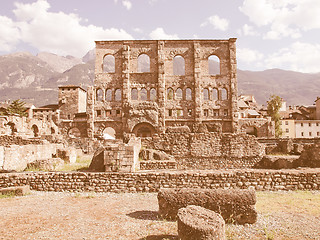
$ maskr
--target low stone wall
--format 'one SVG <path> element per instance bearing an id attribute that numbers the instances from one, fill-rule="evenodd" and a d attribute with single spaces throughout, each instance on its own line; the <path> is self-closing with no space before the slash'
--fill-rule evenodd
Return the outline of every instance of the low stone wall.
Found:
<path id="1" fill-rule="evenodd" d="M 152 161 L 140 161 L 140 170 L 148 170 L 165 169 L 175 169 L 177 168 L 177 164 L 176 161 L 172 160 L 164 161 L 159 161 L 156 160 Z"/>
<path id="2" fill-rule="evenodd" d="M 0 188 L 15 186 L 28 185 L 34 190 L 45 191 L 86 191 L 109 192 L 157 192 L 161 188 L 202 188 L 206 189 L 229 188 L 234 188 L 245 189 L 251 186 L 258 190 L 320 190 L 320 168 L 315 169 L 295 170 L 241 170 L 217 171 L 198 171 L 154 172 L 120 173 L 110 173 L 106 172 L 100 173 L 78 172 L 38 172 L 16 173 L 4 173 L 0 174 Z"/>

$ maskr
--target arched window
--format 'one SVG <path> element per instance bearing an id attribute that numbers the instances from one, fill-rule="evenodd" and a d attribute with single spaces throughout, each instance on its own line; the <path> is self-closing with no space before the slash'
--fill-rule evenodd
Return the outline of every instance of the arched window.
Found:
<path id="1" fill-rule="evenodd" d="M 103 60 L 103 72 L 112 73 L 116 72 L 115 71 L 115 59 L 113 55 L 106 55 Z"/>
<path id="2" fill-rule="evenodd" d="M 209 100 L 209 90 L 206 88 L 204 88 L 203 91 L 203 100 L 205 100 L 205 101 Z"/>
<path id="3" fill-rule="evenodd" d="M 115 92 L 115 101 L 121 101 L 122 96 L 121 91 L 120 89 L 116 89 Z"/>
<path id="4" fill-rule="evenodd" d="M 151 101 L 155 101 L 157 97 L 157 93 L 155 88 L 151 88 L 150 93 L 150 99 Z"/>
<path id="5" fill-rule="evenodd" d="M 69 137 L 75 138 L 76 137 L 80 137 L 81 135 L 81 133 L 79 129 L 75 127 L 73 128 L 71 128 L 68 132 Z"/>
<path id="6" fill-rule="evenodd" d="M 34 137 L 38 137 L 39 135 L 39 130 L 37 126 L 38 125 L 33 124 L 35 125 L 32 125 L 31 129 L 32 129 Z"/>
<path id="7" fill-rule="evenodd" d="M 140 92 L 140 100 L 145 101 L 147 100 L 147 92 L 146 88 L 142 88 Z"/>
<path id="8" fill-rule="evenodd" d="M 183 93 L 181 88 L 179 88 L 176 90 L 176 94 L 175 99 L 177 100 L 181 100 L 183 97 Z"/>
<path id="9" fill-rule="evenodd" d="M 219 75 L 220 73 L 220 59 L 215 55 L 211 55 L 210 57 L 209 55 L 208 62 L 208 67 L 209 75 Z"/>
<path id="10" fill-rule="evenodd" d="M 185 61 L 183 57 L 179 55 L 178 55 L 174 57 L 173 62 L 173 75 L 185 75 Z"/>
<path id="11" fill-rule="evenodd" d="M 215 87 L 212 91 L 212 100 L 218 100 L 218 91 Z"/>
<path id="12" fill-rule="evenodd" d="M 168 88 L 167 91 L 167 100 L 173 100 L 173 98 L 174 92 L 172 88 Z"/>
<path id="13" fill-rule="evenodd" d="M 134 87 L 131 91 L 131 100 L 138 100 L 138 90 L 135 88 Z"/>
<path id="14" fill-rule="evenodd" d="M 99 88 L 99 89 L 96 90 L 96 101 L 102 101 L 103 99 L 103 90 Z"/>
<path id="15" fill-rule="evenodd" d="M 224 88 L 222 89 L 221 90 L 221 100 L 227 100 L 228 98 L 228 94 L 226 89 Z"/>
<path id="16" fill-rule="evenodd" d="M 191 88 L 187 88 L 186 91 L 186 100 L 192 100 L 192 92 Z"/>
<path id="17" fill-rule="evenodd" d="M 112 101 L 112 90 L 111 89 L 107 89 L 106 92 L 106 96 L 105 97 L 106 101 Z"/>
<path id="18" fill-rule="evenodd" d="M 141 54 L 138 58 L 138 72 L 150 72 L 150 59 L 148 55 L 146 54 Z"/>
<path id="19" fill-rule="evenodd" d="M 115 139 L 116 135 L 116 131 L 111 127 L 106 127 L 108 128 L 105 128 L 102 134 L 103 134 L 103 138 L 106 139 Z"/>

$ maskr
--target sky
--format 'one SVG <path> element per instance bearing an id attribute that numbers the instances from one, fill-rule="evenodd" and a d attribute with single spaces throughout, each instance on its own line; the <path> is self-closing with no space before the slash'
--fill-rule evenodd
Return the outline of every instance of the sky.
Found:
<path id="1" fill-rule="evenodd" d="M 238 68 L 242 70 L 260 71 L 266 69 L 277 68 L 308 73 L 320 73 L 320 0 L 315 0 L 0 0 L 0 55 L 23 51 L 28 51 L 34 54 L 41 52 L 49 52 L 64 56 L 69 55 L 82 58 L 87 52 L 95 47 L 94 40 L 154 39 L 222 39 L 237 38 L 237 58 Z"/>

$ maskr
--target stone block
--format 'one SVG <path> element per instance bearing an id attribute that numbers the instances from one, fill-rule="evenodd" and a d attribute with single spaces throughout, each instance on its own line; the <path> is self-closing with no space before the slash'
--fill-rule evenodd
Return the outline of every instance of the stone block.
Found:
<path id="1" fill-rule="evenodd" d="M 23 196 L 30 193 L 30 186 L 28 185 L 23 185 L 25 186 L 21 186 L 9 187 L 0 189 L 0 195 L 8 195 Z"/>
<path id="2" fill-rule="evenodd" d="M 193 205 L 190 205 L 185 208 L 179 209 L 177 217 L 178 219 L 178 235 L 181 240 L 221 240 L 225 239 L 225 222 L 221 215 L 210 210 L 202 207 Z"/>

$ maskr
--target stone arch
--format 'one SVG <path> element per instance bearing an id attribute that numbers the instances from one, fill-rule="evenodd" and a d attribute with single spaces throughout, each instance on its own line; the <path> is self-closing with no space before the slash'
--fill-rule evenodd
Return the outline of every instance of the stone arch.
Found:
<path id="1" fill-rule="evenodd" d="M 137 88 L 132 88 L 131 91 L 131 100 L 138 100 L 138 92 Z"/>
<path id="2" fill-rule="evenodd" d="M 110 73 L 114 73 L 115 71 L 115 58 L 114 56 L 110 54 L 106 54 L 103 59 L 103 64 L 102 69 L 103 67 L 103 72 Z"/>
<path id="3" fill-rule="evenodd" d="M 122 99 L 122 95 L 121 88 L 120 90 L 119 88 L 115 90 L 115 101 L 121 101 Z"/>
<path id="4" fill-rule="evenodd" d="M 140 91 L 140 100 L 143 101 L 147 101 L 148 97 L 147 96 L 147 89 L 146 88 L 142 88 Z"/>
<path id="5" fill-rule="evenodd" d="M 228 92 L 226 88 L 222 88 L 221 91 L 221 100 L 227 100 L 228 98 Z"/>
<path id="6" fill-rule="evenodd" d="M 100 88 L 99 87 L 96 91 L 96 101 L 99 102 L 103 100 L 103 90 Z"/>
<path id="7" fill-rule="evenodd" d="M 106 92 L 105 97 L 106 101 L 110 102 L 111 100 L 112 102 L 112 89 L 106 89 Z"/>
<path id="8" fill-rule="evenodd" d="M 174 94 L 174 90 L 172 88 L 168 88 L 167 91 L 167 100 L 173 100 Z"/>
<path id="9" fill-rule="evenodd" d="M 69 137 L 75 138 L 79 138 L 81 136 L 81 132 L 80 131 L 77 127 L 72 127 L 74 128 L 69 129 L 68 134 Z"/>
<path id="10" fill-rule="evenodd" d="M 173 59 L 173 75 L 185 75 L 185 61 L 184 57 L 180 55 L 176 55 Z"/>
<path id="11" fill-rule="evenodd" d="M 145 53 L 143 53 L 139 55 L 137 59 L 138 63 L 138 72 L 142 73 L 146 72 L 150 72 L 150 57 Z"/>
<path id="12" fill-rule="evenodd" d="M 183 96 L 183 92 L 181 88 L 177 88 L 175 95 L 175 99 L 178 100 L 182 100 Z"/>
<path id="13" fill-rule="evenodd" d="M 11 122 L 9 122 L 5 125 L 9 126 L 10 130 L 10 135 L 14 135 L 17 131 L 17 129 L 15 123 Z"/>
<path id="14" fill-rule="evenodd" d="M 33 136 L 36 137 L 40 136 L 39 135 L 39 129 L 37 125 L 35 124 L 33 124 L 31 128 L 32 132 L 33 132 Z"/>
<path id="15" fill-rule="evenodd" d="M 134 127 L 132 131 L 137 137 L 150 137 L 155 133 L 155 129 L 150 123 L 144 122 L 143 123 L 139 123 L 136 125 Z"/>
<path id="16" fill-rule="evenodd" d="M 150 91 L 150 99 L 149 97 L 150 101 L 156 101 L 157 97 L 157 93 L 155 88 L 151 88 Z"/>
<path id="17" fill-rule="evenodd" d="M 216 55 L 210 55 L 208 58 L 208 71 L 209 75 L 220 75 L 220 58 Z"/>
<path id="18" fill-rule="evenodd" d="M 115 139 L 116 137 L 116 132 L 114 128 L 110 127 L 106 127 L 103 131 L 102 134 L 104 139 L 112 139 L 107 137 L 109 137 L 109 136 Z"/>
<path id="19" fill-rule="evenodd" d="M 185 96 L 185 100 L 192 100 L 192 89 L 190 88 L 186 88 Z"/>
<path id="20" fill-rule="evenodd" d="M 256 126 L 252 125 L 246 125 L 244 126 L 243 127 L 243 132 L 247 133 L 245 134 L 253 135 L 257 137 L 258 135 L 258 131 Z"/>

